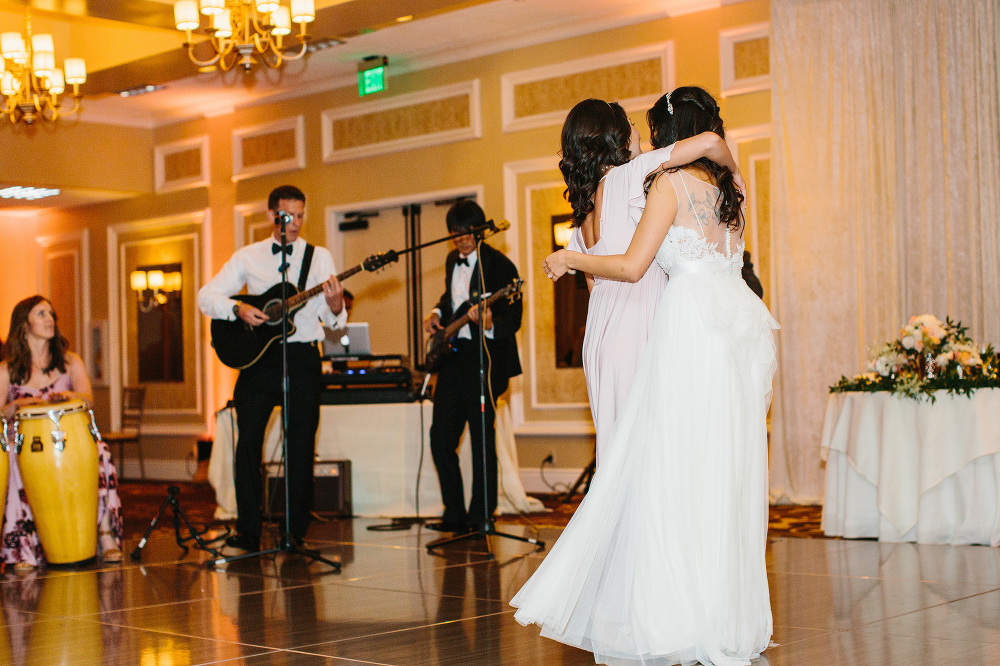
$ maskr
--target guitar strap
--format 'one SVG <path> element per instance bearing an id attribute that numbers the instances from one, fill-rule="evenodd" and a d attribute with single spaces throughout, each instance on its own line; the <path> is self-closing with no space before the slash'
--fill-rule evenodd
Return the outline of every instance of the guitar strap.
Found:
<path id="1" fill-rule="evenodd" d="M 307 280 L 315 248 L 312 244 L 307 244 L 303 257 L 297 288 L 300 293 L 305 290 Z"/>

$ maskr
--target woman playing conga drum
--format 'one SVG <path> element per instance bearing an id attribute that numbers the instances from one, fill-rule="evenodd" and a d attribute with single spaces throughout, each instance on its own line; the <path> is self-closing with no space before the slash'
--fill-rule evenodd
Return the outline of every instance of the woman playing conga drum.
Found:
<path id="1" fill-rule="evenodd" d="M 36 295 L 18 302 L 12 311 L 8 341 L 3 346 L 0 367 L 0 396 L 4 396 L 3 415 L 8 424 L 8 437 L 13 439 L 13 423 L 16 416 L 45 411 L 41 406 L 59 403 L 88 408 L 93 399 L 91 384 L 82 359 L 67 349 L 68 340 L 59 332 L 56 315 L 50 302 L 42 296 Z M 40 566 L 47 561 L 35 524 L 35 520 L 22 479 L 14 447 L 8 445 L 10 466 L 0 557 L 3 562 Z M 121 561 L 122 526 L 116 473 L 107 444 L 88 437 L 85 446 L 97 446 L 97 509 L 98 553 L 104 562 Z M 22 448 L 28 450 L 32 444 L 26 440 Z M 53 431 L 50 421 L 44 430 Z"/>

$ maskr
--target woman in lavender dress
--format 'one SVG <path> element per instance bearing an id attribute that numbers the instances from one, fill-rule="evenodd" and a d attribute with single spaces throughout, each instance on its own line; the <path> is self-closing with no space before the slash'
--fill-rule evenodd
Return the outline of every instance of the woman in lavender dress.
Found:
<path id="1" fill-rule="evenodd" d="M 560 168 L 567 186 L 565 195 L 572 207 L 574 232 L 568 249 L 594 256 L 625 253 L 641 216 L 645 197 L 643 183 L 647 175 L 655 170 L 689 163 L 704 157 L 726 166 L 738 177 L 738 169 L 724 140 L 713 132 L 703 132 L 642 155 L 639 134 L 620 105 L 596 99 L 588 99 L 576 104 L 567 116 L 562 131 Z M 663 271 L 654 265 L 635 283 L 587 275 L 591 289 L 583 350 L 583 364 L 596 435 L 596 460 L 600 462 L 618 414 L 628 395 L 646 344 L 647 337 L 666 278 Z"/>
<path id="2" fill-rule="evenodd" d="M 4 346 L 0 363 L 0 395 L 6 396 L 2 414 L 9 422 L 20 407 L 82 399 L 89 406 L 93 399 L 91 385 L 82 358 L 67 349 L 68 340 L 59 332 L 56 315 L 50 302 L 42 296 L 36 295 L 18 302 L 12 311 L 9 336 Z M 41 566 L 46 562 L 43 548 L 40 543 L 12 447 L 8 447 L 10 466 L 0 552 L 0 561 L 23 566 Z M 99 555 L 104 562 L 121 562 L 122 525 L 120 500 L 117 491 L 117 477 L 109 449 L 102 440 L 97 443 L 99 457 L 98 510 L 97 520 Z"/>

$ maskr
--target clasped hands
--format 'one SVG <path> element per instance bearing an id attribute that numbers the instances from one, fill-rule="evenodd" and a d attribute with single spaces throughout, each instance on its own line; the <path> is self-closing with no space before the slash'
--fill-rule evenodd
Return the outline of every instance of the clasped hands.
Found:
<path id="1" fill-rule="evenodd" d="M 561 249 L 549 255 L 543 262 L 543 269 L 548 278 L 555 281 L 568 272 L 569 268 L 568 263 L 568 250 Z"/>

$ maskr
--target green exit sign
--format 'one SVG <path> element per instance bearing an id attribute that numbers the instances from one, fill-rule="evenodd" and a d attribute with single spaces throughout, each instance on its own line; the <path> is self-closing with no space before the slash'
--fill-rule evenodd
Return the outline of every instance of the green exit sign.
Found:
<path id="1" fill-rule="evenodd" d="M 358 92 L 361 97 L 384 90 L 385 85 L 384 76 L 385 69 L 384 65 L 358 72 Z"/>

